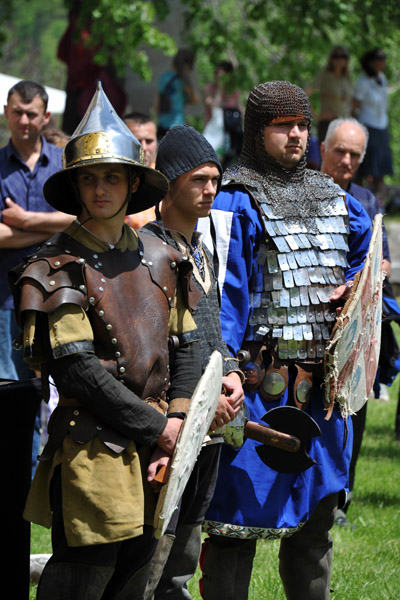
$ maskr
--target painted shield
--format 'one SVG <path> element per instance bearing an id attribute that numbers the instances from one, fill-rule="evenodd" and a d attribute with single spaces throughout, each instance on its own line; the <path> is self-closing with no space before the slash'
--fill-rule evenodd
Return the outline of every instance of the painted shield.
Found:
<path id="1" fill-rule="evenodd" d="M 154 534 L 156 538 L 161 538 L 178 504 L 195 464 L 205 438 L 215 414 L 222 388 L 222 358 L 220 353 L 215 351 L 211 356 L 208 364 L 196 388 L 191 400 L 189 409 L 175 449 L 168 481 L 161 489 L 155 513 L 154 524 Z"/>
<path id="2" fill-rule="evenodd" d="M 356 413 L 366 402 L 371 392 L 377 371 L 381 338 L 382 302 L 382 283 L 383 279 L 382 262 L 382 214 L 377 214 L 374 220 L 372 237 L 363 270 L 356 276 L 351 296 L 345 305 L 336 323 L 326 347 L 324 360 L 325 372 L 325 404 L 332 409 L 335 401 L 339 403 L 341 412 L 344 417 Z"/>

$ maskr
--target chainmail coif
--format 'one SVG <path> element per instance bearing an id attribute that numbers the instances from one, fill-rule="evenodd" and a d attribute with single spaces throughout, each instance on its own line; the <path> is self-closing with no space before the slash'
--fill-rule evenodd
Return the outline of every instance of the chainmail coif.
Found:
<path id="1" fill-rule="evenodd" d="M 306 119 L 310 128 L 312 116 L 310 104 L 307 96 L 301 88 L 286 81 L 273 81 L 260 84 L 253 88 L 248 99 L 245 112 L 243 146 L 239 161 L 225 172 L 224 179 L 252 186 L 263 192 L 271 203 L 283 217 L 299 220 L 321 214 L 321 203 L 327 203 L 338 196 L 339 188 L 333 184 L 331 178 L 318 172 L 306 169 L 309 133 L 306 152 L 295 167 L 285 168 L 266 152 L 264 145 L 264 128 L 276 118 L 287 117 Z"/>

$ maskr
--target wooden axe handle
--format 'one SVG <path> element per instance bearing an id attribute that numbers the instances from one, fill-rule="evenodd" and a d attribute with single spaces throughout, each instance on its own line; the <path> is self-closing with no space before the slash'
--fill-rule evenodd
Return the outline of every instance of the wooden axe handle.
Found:
<path id="1" fill-rule="evenodd" d="M 289 452 L 296 453 L 300 448 L 301 443 L 300 439 L 292 435 L 283 433 L 272 429 L 270 427 L 251 421 L 247 421 L 244 427 L 244 435 L 249 438 L 262 443 L 268 446 L 276 447 Z"/>

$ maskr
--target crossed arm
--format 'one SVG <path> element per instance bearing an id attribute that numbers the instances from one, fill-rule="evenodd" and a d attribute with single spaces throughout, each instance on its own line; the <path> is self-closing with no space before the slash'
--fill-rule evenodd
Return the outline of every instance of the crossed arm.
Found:
<path id="1" fill-rule="evenodd" d="M 22 248 L 42 242 L 49 238 L 53 234 L 66 228 L 73 221 L 74 216 L 63 213 L 58 211 L 54 212 L 41 212 L 27 211 L 9 198 L 5 199 L 6 208 L 2 210 L 2 221 L 0 224 L 0 248 Z"/>

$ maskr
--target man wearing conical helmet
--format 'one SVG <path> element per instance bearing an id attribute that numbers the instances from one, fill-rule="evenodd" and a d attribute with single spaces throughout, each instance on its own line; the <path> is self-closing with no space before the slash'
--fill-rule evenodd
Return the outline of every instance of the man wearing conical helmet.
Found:
<path id="1" fill-rule="evenodd" d="M 195 326 L 189 307 L 195 302 L 187 285 L 191 268 L 175 250 L 148 236 L 140 237 L 124 223 L 125 215 L 143 210 L 159 202 L 168 191 L 168 180 L 159 172 L 146 166 L 140 144 L 116 114 L 99 84 L 88 111 L 64 150 L 63 169 L 48 179 L 44 187 L 44 196 L 51 206 L 78 217 L 73 224 L 44 244 L 40 250 L 9 274 L 20 324 L 23 329 L 26 360 L 46 377 L 51 374 L 61 398 L 49 424 L 49 438 L 41 456 L 24 513 L 26 519 L 52 528 L 53 555 L 45 567 L 38 587 L 38 599 L 116 598 L 135 572 L 149 561 L 155 548 L 152 526 L 156 497 L 150 484 L 159 464 L 166 464 L 173 452 L 185 412 L 199 375 Z"/>

